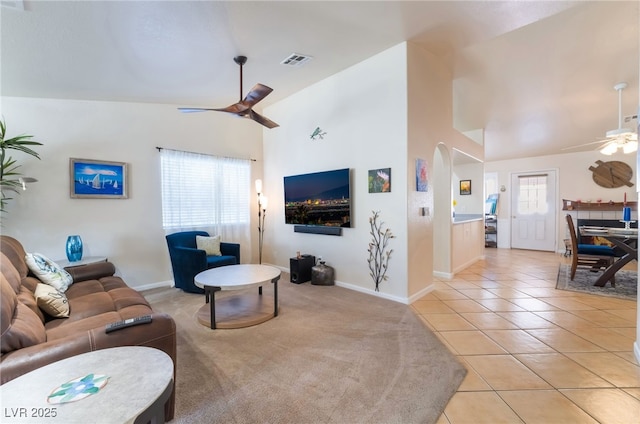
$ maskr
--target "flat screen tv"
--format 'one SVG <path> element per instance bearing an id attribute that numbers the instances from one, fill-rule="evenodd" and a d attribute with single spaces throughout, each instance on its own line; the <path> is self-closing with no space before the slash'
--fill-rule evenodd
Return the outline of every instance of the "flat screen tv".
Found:
<path id="1" fill-rule="evenodd" d="M 284 177 L 285 217 L 285 223 L 292 224 L 337 227 L 351 227 L 350 169 L 346 168 L 336 170 L 305 174 Z"/>

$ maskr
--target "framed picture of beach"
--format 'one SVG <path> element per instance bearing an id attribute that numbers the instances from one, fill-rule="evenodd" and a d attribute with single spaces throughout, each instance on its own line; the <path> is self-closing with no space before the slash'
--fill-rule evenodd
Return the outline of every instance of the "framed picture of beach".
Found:
<path id="1" fill-rule="evenodd" d="M 97 160 L 70 158 L 70 198 L 77 198 L 123 199 L 128 198 L 128 164 L 123 162 L 117 162 Z"/>

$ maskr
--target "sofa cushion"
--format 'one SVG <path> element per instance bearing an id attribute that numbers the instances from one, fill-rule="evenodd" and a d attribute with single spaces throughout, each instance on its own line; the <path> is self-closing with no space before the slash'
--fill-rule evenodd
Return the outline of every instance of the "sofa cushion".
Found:
<path id="1" fill-rule="evenodd" d="M 18 294 L 20 291 L 21 281 L 21 277 L 18 271 L 13 264 L 9 259 L 4 253 L 5 252 L 0 252 L 0 270 L 2 274 L 5 278 L 9 286 L 12 290 L 14 294 Z"/>
<path id="2" fill-rule="evenodd" d="M 1 325 L 0 352 L 4 354 L 12 351 L 42 343 L 46 341 L 46 335 L 43 323 L 40 317 L 28 307 L 20 302 L 13 289 L 3 274 L 0 274 L 0 284 L 1 314 L 0 321 Z"/>
<path id="3" fill-rule="evenodd" d="M 38 284 L 42 284 L 39 280 L 33 277 L 26 277 L 22 279 L 22 284 L 20 288 L 20 291 L 17 296 L 19 302 L 26 306 L 34 312 L 40 319 L 44 324 L 45 318 L 42 310 L 38 307 L 37 302 L 35 296 L 35 290 Z"/>
<path id="4" fill-rule="evenodd" d="M 35 291 L 35 296 L 38 307 L 48 314 L 53 317 L 60 318 L 68 317 L 70 310 L 68 300 L 64 293 L 61 292 L 55 288 L 47 284 L 39 283 Z"/>
<path id="5" fill-rule="evenodd" d="M 0 268 L 2 275 L 6 278 L 9 285 L 17 295 L 17 300 L 29 308 L 44 322 L 44 316 L 41 310 L 37 306 L 34 294 L 35 288 L 39 280 L 29 276 L 21 277 L 18 270 L 5 254 L 1 251 L 0 256 Z"/>
<path id="6" fill-rule="evenodd" d="M 0 248 L 2 252 L 10 262 L 17 270 L 21 278 L 26 277 L 29 271 L 25 261 L 25 252 L 22 244 L 14 238 L 4 235 L 0 236 Z"/>
<path id="7" fill-rule="evenodd" d="M 93 322 L 100 326 L 110 322 L 152 313 L 151 307 L 142 294 L 127 286 L 121 278 L 116 276 L 102 278 L 98 280 L 91 280 L 74 283 L 66 293 L 71 313 L 69 318 L 53 320 L 46 323 L 47 335 L 53 328 L 77 326 L 76 322 L 81 321 Z M 95 316 L 105 316 L 109 314 L 113 314 L 109 321 L 95 321 Z"/>
<path id="8" fill-rule="evenodd" d="M 220 235 L 208 237 L 204 236 L 196 235 L 196 245 L 197 249 L 204 250 L 208 256 L 221 256 L 220 245 L 221 239 Z"/>
<path id="9" fill-rule="evenodd" d="M 27 253 L 25 256 L 25 260 L 29 268 L 43 283 L 51 285 L 61 292 L 65 292 L 72 283 L 73 279 L 69 273 L 57 264 L 41 254 L 37 253 Z"/>

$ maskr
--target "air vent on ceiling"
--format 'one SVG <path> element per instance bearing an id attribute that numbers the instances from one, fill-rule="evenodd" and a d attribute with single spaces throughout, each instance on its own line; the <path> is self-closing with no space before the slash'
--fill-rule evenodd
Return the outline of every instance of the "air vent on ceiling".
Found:
<path id="1" fill-rule="evenodd" d="M 298 53 L 293 53 L 286 58 L 280 63 L 287 66 L 300 66 L 312 59 L 312 57 L 307 55 L 303 55 Z"/>

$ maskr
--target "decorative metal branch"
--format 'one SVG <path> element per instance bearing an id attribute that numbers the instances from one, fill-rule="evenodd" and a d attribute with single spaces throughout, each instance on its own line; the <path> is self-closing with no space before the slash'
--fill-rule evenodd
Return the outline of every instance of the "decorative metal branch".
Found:
<path id="1" fill-rule="evenodd" d="M 370 271 L 370 275 L 375 283 L 375 290 L 379 292 L 379 284 L 388 279 L 386 274 L 388 269 L 388 263 L 393 249 L 387 250 L 389 240 L 395 237 L 389 228 L 383 230 L 382 227 L 385 222 L 379 221 L 379 211 L 372 211 L 373 216 L 369 218 L 371 241 L 368 248 L 369 257 L 368 264 Z"/>

